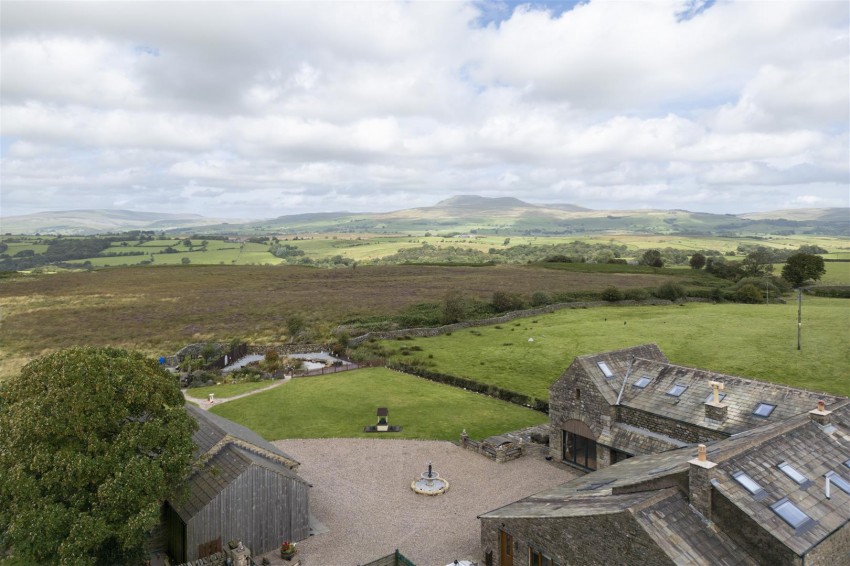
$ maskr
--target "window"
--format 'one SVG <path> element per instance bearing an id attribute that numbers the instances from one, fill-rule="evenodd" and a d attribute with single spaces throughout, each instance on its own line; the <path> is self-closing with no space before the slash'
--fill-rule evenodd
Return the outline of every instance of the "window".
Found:
<path id="1" fill-rule="evenodd" d="M 708 403 L 713 402 L 714 395 L 712 391 L 706 398 L 704 402 L 704 405 Z M 718 398 L 719 401 L 721 401 L 726 397 L 726 393 L 719 393 Z"/>
<path id="2" fill-rule="evenodd" d="M 577 401 L 581 399 L 581 392 L 580 388 L 576 388 L 575 391 L 575 400 L 577 400 Z"/>
<path id="3" fill-rule="evenodd" d="M 549 556 L 540 551 L 529 548 L 529 562 L 530 566 L 559 566 L 561 565 Z"/>
<path id="4" fill-rule="evenodd" d="M 812 519 L 787 498 L 785 498 L 771 505 L 771 509 L 776 513 L 793 528 L 798 529 L 804 526 L 808 523 L 812 521 Z"/>
<path id="5" fill-rule="evenodd" d="M 849 459 L 845 461 L 844 464 L 846 466 L 849 468 L 850 468 L 850 459 Z"/>
<path id="6" fill-rule="evenodd" d="M 596 460 L 597 452 L 597 444 L 595 440 L 570 432 L 564 430 L 562 433 L 562 456 L 563 460 L 580 466 L 587 469 L 595 470 L 597 466 Z"/>
<path id="7" fill-rule="evenodd" d="M 850 484 L 841 476 L 832 471 L 825 473 L 824 477 L 829 478 L 830 482 L 839 488 L 846 493 L 850 494 Z"/>
<path id="8" fill-rule="evenodd" d="M 809 480 L 802 474 L 789 464 L 787 462 L 783 462 L 777 465 L 782 471 L 798 484 L 806 484 Z"/>
<path id="9" fill-rule="evenodd" d="M 761 402 L 758 405 L 753 412 L 753 414 L 762 417 L 768 417 L 773 411 L 776 407 L 776 405 Z"/>
<path id="10" fill-rule="evenodd" d="M 644 388 L 652 381 L 650 377 L 646 376 L 641 376 L 634 384 L 634 386 L 640 388 Z"/>
<path id="11" fill-rule="evenodd" d="M 752 495 L 761 497 L 767 494 L 758 483 L 745 473 L 740 471 L 732 474 L 734 479 L 752 494 Z"/>
<path id="12" fill-rule="evenodd" d="M 606 378 L 610 378 L 615 377 L 613 373 L 605 362 L 597 362 L 597 364 L 600 369 L 603 373 Z"/>
<path id="13" fill-rule="evenodd" d="M 678 384 L 674 384 L 672 388 L 666 392 L 667 394 L 675 397 L 679 397 L 688 387 Z"/>
<path id="14" fill-rule="evenodd" d="M 612 448 L 610 456 L 611 460 L 611 464 L 615 464 L 615 463 L 623 461 L 629 458 L 633 457 L 633 455 L 622 451 L 618 450 Z"/>

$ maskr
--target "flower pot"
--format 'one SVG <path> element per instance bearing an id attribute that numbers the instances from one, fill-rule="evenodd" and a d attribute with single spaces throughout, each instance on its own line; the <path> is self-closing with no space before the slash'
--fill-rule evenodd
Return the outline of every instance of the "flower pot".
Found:
<path id="1" fill-rule="evenodd" d="M 294 556 L 296 552 L 295 550 L 289 551 L 285 551 L 281 550 L 280 554 L 282 559 L 289 561 L 291 561 Z"/>

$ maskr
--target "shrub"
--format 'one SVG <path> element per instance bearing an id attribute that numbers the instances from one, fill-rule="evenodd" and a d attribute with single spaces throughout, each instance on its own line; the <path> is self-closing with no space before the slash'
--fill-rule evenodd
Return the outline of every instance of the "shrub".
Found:
<path id="1" fill-rule="evenodd" d="M 624 299 L 629 300 L 641 301 L 649 298 L 649 294 L 646 290 L 642 289 L 626 289 L 623 294 Z"/>
<path id="2" fill-rule="evenodd" d="M 680 285 L 676 283 L 669 282 L 664 284 L 663 284 L 654 290 L 653 294 L 658 298 L 672 301 L 676 301 L 686 296 L 684 288 Z"/>
<path id="3" fill-rule="evenodd" d="M 520 295 L 515 293 L 509 293 L 502 291 L 497 291 L 493 293 L 491 301 L 491 307 L 496 313 L 505 312 L 524 309 L 525 305 L 524 302 Z"/>
<path id="4" fill-rule="evenodd" d="M 763 296 L 760 290 L 753 284 L 748 283 L 743 285 L 735 292 L 734 297 L 737 302 L 748 303 L 759 303 L 763 301 Z"/>
<path id="5" fill-rule="evenodd" d="M 623 294 L 616 286 L 610 286 L 602 291 L 601 296 L 602 299 L 609 302 L 614 302 L 619 301 L 623 299 Z"/>
<path id="6" fill-rule="evenodd" d="M 552 303 L 552 297 L 548 293 L 541 291 L 537 291 L 532 294 L 531 301 L 531 305 L 536 307 L 543 306 L 547 305 Z"/>

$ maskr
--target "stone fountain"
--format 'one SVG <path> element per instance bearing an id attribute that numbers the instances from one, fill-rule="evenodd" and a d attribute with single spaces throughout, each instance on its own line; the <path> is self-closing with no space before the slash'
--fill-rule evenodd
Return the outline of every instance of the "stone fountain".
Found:
<path id="1" fill-rule="evenodd" d="M 421 474 L 419 479 L 414 480 L 411 485 L 411 489 L 418 494 L 431 495 L 438 495 L 446 492 L 449 487 L 448 481 L 440 477 L 438 473 L 433 470 L 432 464 L 429 460 L 427 470 Z"/>

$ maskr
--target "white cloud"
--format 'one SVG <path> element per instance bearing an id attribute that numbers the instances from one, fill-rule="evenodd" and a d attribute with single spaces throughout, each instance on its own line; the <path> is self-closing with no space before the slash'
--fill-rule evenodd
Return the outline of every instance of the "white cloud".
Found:
<path id="1" fill-rule="evenodd" d="M 479 7 L 462 2 L 213 3 L 4 3 L 0 80 L 3 151 L 0 169 L 4 214 L 30 212 L 44 207 L 159 206 L 211 214 L 274 216 L 287 211 L 400 208 L 431 203 L 457 192 L 515 196 L 534 202 L 567 202 L 605 208 L 699 208 L 725 212 L 770 208 L 763 191 L 774 188 L 783 203 L 848 205 L 850 93 L 849 7 L 846 2 L 719 2 L 682 17 L 690 3 L 674 0 L 612 3 L 593 0 L 561 13 L 525 6 L 482 28 Z"/>

